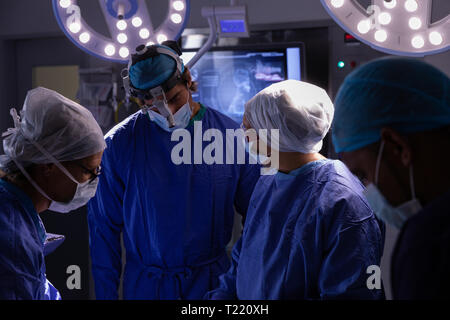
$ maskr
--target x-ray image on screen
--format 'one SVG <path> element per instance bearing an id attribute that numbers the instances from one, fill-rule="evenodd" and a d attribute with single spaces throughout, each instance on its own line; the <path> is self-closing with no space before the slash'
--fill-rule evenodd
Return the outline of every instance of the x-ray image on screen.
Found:
<path id="1" fill-rule="evenodd" d="M 205 54 L 197 63 L 191 71 L 192 79 L 198 82 L 198 92 L 193 93 L 193 99 L 209 107 L 214 108 L 227 115 L 239 123 L 242 121 L 245 103 L 261 90 L 274 83 L 286 79 L 286 55 L 284 51 L 262 52 L 226 51 L 213 51 Z"/>

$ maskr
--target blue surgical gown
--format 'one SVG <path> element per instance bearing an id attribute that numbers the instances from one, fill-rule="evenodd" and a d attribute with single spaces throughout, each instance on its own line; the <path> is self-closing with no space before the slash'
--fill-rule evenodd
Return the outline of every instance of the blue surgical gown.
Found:
<path id="1" fill-rule="evenodd" d="M 12 184 L 0 179 L 0 300 L 60 300 L 61 298 L 59 293 L 46 278 L 45 272 L 44 249 L 44 244 L 46 237 L 46 233 L 41 220 L 30 198 L 21 190 Z"/>
<path id="2" fill-rule="evenodd" d="M 252 191 L 260 175 L 260 166 L 246 164 L 228 165 L 224 155 L 223 164 L 183 164 L 175 165 L 171 158 L 172 150 L 180 141 L 171 141 L 171 135 L 152 122 L 146 113 L 139 111 L 111 130 L 106 137 L 107 146 L 102 161 L 102 173 L 96 195 L 89 203 L 88 214 L 92 268 L 97 299 L 117 299 L 122 266 L 120 235 L 123 231 L 123 242 L 126 254 L 126 261 L 123 278 L 123 299 L 202 299 L 204 294 L 218 285 L 218 276 L 229 268 L 229 259 L 226 253 L 226 247 L 231 237 L 235 209 L 245 216 Z M 218 129 L 225 137 L 227 129 L 237 129 L 239 125 L 216 110 L 202 107 L 195 120 L 201 120 L 203 133 L 210 129 Z M 192 137 L 192 148 L 185 152 L 191 152 L 190 160 L 194 163 L 195 140 L 202 137 L 198 132 L 194 133 L 192 121 L 186 129 Z M 211 141 L 202 143 L 205 153 Z M 223 139 L 224 154 L 227 146 Z"/>
<path id="3" fill-rule="evenodd" d="M 288 174 L 278 173 L 273 176 L 262 176 L 258 182 L 251 199 L 243 235 L 234 248 L 232 254 L 232 264 L 228 272 L 220 277 L 221 284 L 219 288 L 208 293 L 204 298 L 213 299 L 275 300 L 282 299 L 377 299 L 384 298 L 383 288 L 369 290 L 366 284 L 368 277 L 367 268 L 372 265 L 380 265 L 384 240 L 384 225 L 380 224 L 362 196 L 363 186 L 340 161 L 328 160 L 318 160 L 310 163 Z"/>

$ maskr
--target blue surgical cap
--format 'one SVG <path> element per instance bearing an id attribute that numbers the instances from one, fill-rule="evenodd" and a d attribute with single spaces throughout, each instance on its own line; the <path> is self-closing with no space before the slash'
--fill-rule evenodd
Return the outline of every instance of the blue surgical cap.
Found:
<path id="1" fill-rule="evenodd" d="M 168 80 L 174 73 L 176 71 L 177 65 L 176 61 L 168 55 L 164 54 L 160 54 L 160 55 L 146 59 L 135 64 L 130 67 L 129 72 L 130 80 L 133 86 L 138 89 L 145 90 L 159 86 Z M 158 47 L 162 47 L 170 50 L 177 54 L 173 50 L 166 46 L 159 45 Z M 184 66 L 182 66 L 182 73 L 184 70 Z"/>
<path id="2" fill-rule="evenodd" d="M 335 115 L 332 130 L 333 142 L 337 153 L 356 150 L 381 140 L 380 130 L 386 126 L 394 129 L 403 134 L 433 130 L 450 124 L 450 78 L 434 67 L 424 62 L 410 58 L 392 57 L 387 57 L 368 63 L 351 73 L 345 80 L 339 91 L 335 100 Z"/>

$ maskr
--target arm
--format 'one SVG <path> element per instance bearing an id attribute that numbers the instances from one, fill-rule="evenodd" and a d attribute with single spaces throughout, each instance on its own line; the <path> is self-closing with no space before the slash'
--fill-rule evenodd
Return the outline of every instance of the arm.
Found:
<path id="1" fill-rule="evenodd" d="M 99 178 L 100 180 L 96 195 L 88 204 L 88 219 L 90 238 L 90 251 L 92 262 L 92 271 L 95 283 L 96 299 L 118 299 L 118 290 L 122 268 L 121 247 L 120 238 L 123 222 L 122 203 L 122 199 L 125 187 L 115 169 L 119 165 L 114 159 L 114 151 L 113 146 L 109 143 L 102 160 L 102 173 Z"/>
<path id="2" fill-rule="evenodd" d="M 384 291 L 382 286 L 378 289 L 369 289 L 366 282 L 371 275 L 367 273 L 367 268 L 372 265 L 380 266 L 383 248 L 382 233 L 373 213 L 363 201 L 359 199 L 347 200 L 342 206 L 336 205 L 331 216 L 338 217 L 332 222 L 333 226 L 323 229 L 328 229 L 326 248 L 319 275 L 318 288 L 321 299 L 384 299 Z M 348 201 L 354 202 L 349 205 Z"/>
<path id="3" fill-rule="evenodd" d="M 240 171 L 240 176 L 235 196 L 235 208 L 238 213 L 243 217 L 243 223 L 244 223 L 249 204 L 252 194 L 257 182 L 260 177 L 260 165 L 254 165 L 246 164 L 241 166 Z"/>
<path id="4" fill-rule="evenodd" d="M 236 283 L 236 277 L 238 265 L 239 257 L 241 249 L 241 244 L 242 238 L 240 238 L 234 247 L 231 256 L 231 265 L 227 273 L 222 274 L 219 278 L 220 283 L 219 287 L 207 293 L 204 297 L 204 299 L 211 300 L 237 300 Z"/>

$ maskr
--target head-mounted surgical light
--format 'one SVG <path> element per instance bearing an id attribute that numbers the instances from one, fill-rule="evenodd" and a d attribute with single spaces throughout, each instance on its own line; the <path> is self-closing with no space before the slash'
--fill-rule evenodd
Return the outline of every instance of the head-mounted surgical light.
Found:
<path id="1" fill-rule="evenodd" d="M 450 15 L 436 22 L 431 23 L 432 0 L 372 0 L 372 4 L 366 9 L 361 6 L 357 0 L 321 0 L 322 4 L 334 20 L 345 30 L 359 40 L 380 51 L 391 54 L 420 57 L 445 51 L 450 48 Z"/>
<path id="2" fill-rule="evenodd" d="M 104 36 L 90 27 L 82 17 L 81 11 L 77 0 L 53 0 L 54 13 L 59 25 L 69 39 L 87 53 L 110 61 L 127 64 L 130 58 L 130 51 L 142 43 L 161 43 L 169 39 L 178 39 L 185 27 L 189 16 L 190 0 L 166 0 L 169 6 L 166 18 L 162 24 L 157 28 L 153 26 L 145 0 L 98 0 L 108 27 L 111 38 Z"/>
<path id="3" fill-rule="evenodd" d="M 152 100 L 153 106 L 157 108 L 160 114 L 166 118 L 169 124 L 169 127 L 173 127 L 175 124 L 173 116 L 169 108 L 165 94 L 174 87 L 181 81 L 184 70 L 184 65 L 180 56 L 182 53 L 178 45 L 175 41 L 167 41 L 162 43 L 162 45 L 141 45 L 136 48 L 136 54 L 133 54 L 130 60 L 127 68 L 122 70 L 122 77 L 125 90 L 129 95 L 136 97 L 142 100 Z M 139 89 L 133 84 L 130 78 L 130 68 L 135 65 L 148 59 L 154 58 L 160 55 L 165 55 L 170 57 L 176 62 L 176 68 L 172 75 L 162 83 L 160 85 L 146 89 Z"/>

